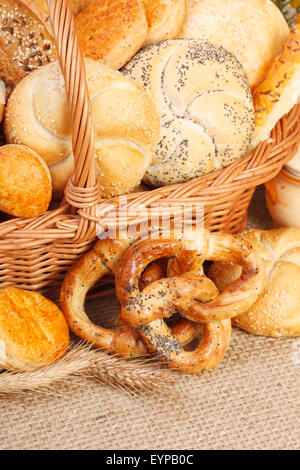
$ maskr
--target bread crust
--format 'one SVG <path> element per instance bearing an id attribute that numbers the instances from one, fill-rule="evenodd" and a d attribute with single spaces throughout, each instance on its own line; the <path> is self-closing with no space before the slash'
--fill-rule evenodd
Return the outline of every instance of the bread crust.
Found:
<path id="1" fill-rule="evenodd" d="M 181 183 L 226 166 L 247 153 L 252 139 L 254 128 L 254 113 L 252 97 L 248 81 L 240 64 L 232 54 L 219 46 L 203 41 L 184 39 L 175 39 L 153 44 L 140 51 L 122 70 L 125 75 L 133 79 L 147 91 L 157 109 L 161 122 L 161 135 L 157 146 L 153 163 L 149 168 L 145 176 L 145 181 L 155 186 L 160 186 Z"/>
<path id="2" fill-rule="evenodd" d="M 11 145 L 0 146 L 0 210 L 16 217 L 33 218 L 43 213 L 48 209 L 52 196 L 52 189 L 51 178 L 49 170 L 43 159 L 35 152 L 23 145 Z"/>
<path id="3" fill-rule="evenodd" d="M 95 146 L 96 168 L 102 196 L 107 197 L 131 192 L 139 184 L 152 160 L 154 150 L 159 134 L 159 119 L 153 104 L 145 92 L 132 81 L 106 65 L 89 59 L 85 59 L 88 86 L 93 110 L 95 133 Z M 63 79 L 58 63 L 52 63 L 24 78 L 15 89 L 8 102 L 5 118 L 5 130 L 6 138 L 9 143 L 21 143 L 36 151 L 48 164 L 52 177 L 54 195 L 60 197 L 74 170 L 74 159 L 72 153 L 71 126 Z"/>
<path id="4" fill-rule="evenodd" d="M 298 24 L 290 30 L 290 34 L 285 43 L 279 55 L 273 64 L 264 80 L 254 91 L 253 95 L 256 121 L 255 126 L 255 134 L 252 146 L 255 147 L 262 141 L 267 139 L 276 122 L 282 118 L 282 116 L 289 112 L 292 108 L 300 100 L 300 24 Z"/>
<path id="5" fill-rule="evenodd" d="M 88 57 L 95 60 L 102 60 L 115 69 L 119 69 L 130 60 L 133 55 L 141 48 L 147 36 L 148 30 L 148 25 L 144 9 L 138 0 L 101 0 L 86 8 L 76 16 L 75 21 L 81 50 L 84 56 Z"/>
<path id="6" fill-rule="evenodd" d="M 32 1 L 26 2 L 20 2 L 16 0 L 5 0 L 1 1 L 0 18 L 1 26 L 0 31 L 0 78 L 6 83 L 8 96 L 21 79 L 30 72 L 46 64 L 50 61 L 56 59 L 56 48 L 52 37 L 50 24 L 48 14 L 45 18 L 44 4 Z M 34 12 L 29 8 L 34 5 Z"/>
<path id="7" fill-rule="evenodd" d="M 252 89 L 258 85 L 265 76 L 268 70 L 278 54 L 289 33 L 289 28 L 283 16 L 277 6 L 270 0 L 187 0 L 187 12 L 185 22 L 179 36 L 185 38 L 199 38 L 215 42 L 235 54 L 245 69 Z"/>
<path id="8" fill-rule="evenodd" d="M 258 298 L 248 310 L 233 319 L 233 324 L 251 333 L 258 335 L 276 337 L 293 337 L 300 336 L 300 229 L 288 228 L 282 228 L 268 231 L 254 230 L 243 232 L 240 237 L 252 244 L 253 248 L 263 261 L 266 279 Z M 239 277 L 241 270 L 240 265 L 216 262 L 210 269 L 209 276 L 221 291 L 230 283 Z"/>
<path id="9" fill-rule="evenodd" d="M 144 46 L 163 40 L 177 38 L 185 20 L 186 6 L 185 0 L 142 0 L 146 13 L 149 29 L 147 37 Z"/>
<path id="10" fill-rule="evenodd" d="M 26 291 L 12 287 L 8 287 L 0 290 L 0 367 L 5 369 L 24 370 L 29 370 L 43 366 L 58 359 L 63 356 L 68 346 L 69 340 L 69 333 L 68 326 L 61 311 L 55 304 L 38 293 Z"/>

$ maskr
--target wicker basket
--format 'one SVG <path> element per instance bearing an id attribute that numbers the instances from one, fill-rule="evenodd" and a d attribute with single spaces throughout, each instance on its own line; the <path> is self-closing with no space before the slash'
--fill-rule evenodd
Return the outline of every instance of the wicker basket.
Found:
<path id="1" fill-rule="evenodd" d="M 78 257 L 91 248 L 96 236 L 96 225 L 100 215 L 107 213 L 107 202 L 117 208 L 121 198 L 116 198 L 109 201 L 101 201 L 95 174 L 94 157 L 94 139 L 90 105 L 86 85 L 85 71 L 78 45 L 73 16 L 66 0 L 47 0 L 61 67 L 64 75 L 73 128 L 73 149 L 75 160 L 75 174 L 69 182 L 65 192 L 65 198 L 59 208 L 48 212 L 34 219 L 13 219 L 0 224 L 0 280 L 3 285 L 14 285 L 34 290 L 39 290 L 60 284 L 66 270 Z M 128 195 L 128 201 L 132 216 L 126 223 L 134 223 L 141 217 L 141 209 L 146 209 L 155 203 L 177 207 L 181 207 L 187 203 L 197 204 L 201 203 L 205 205 L 205 226 L 213 231 L 238 232 L 245 227 L 247 220 L 247 210 L 256 186 L 273 178 L 287 161 L 295 155 L 300 138 L 300 105 L 296 105 L 290 113 L 278 122 L 272 133 L 272 141 L 263 143 L 253 152 L 222 170 L 193 180 L 186 183 Z M 116 222 L 121 223 L 122 216 Z"/>

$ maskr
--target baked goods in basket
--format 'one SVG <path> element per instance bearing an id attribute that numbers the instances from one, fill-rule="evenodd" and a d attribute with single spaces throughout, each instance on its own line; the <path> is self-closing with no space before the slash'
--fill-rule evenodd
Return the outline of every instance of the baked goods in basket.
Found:
<path id="1" fill-rule="evenodd" d="M 96 168 L 102 196 L 106 197 L 128 193 L 139 184 L 152 160 L 154 150 L 159 134 L 159 119 L 153 104 L 145 92 L 129 79 L 105 65 L 87 58 L 85 62 L 89 92 L 92 104 L 95 133 L 95 148 Z M 74 160 L 72 152 L 72 131 L 63 78 L 58 63 L 52 63 L 24 78 L 15 89 L 8 102 L 5 119 L 5 133 L 8 142 L 24 144 L 36 151 L 48 164 L 52 177 L 54 195 L 61 195 L 74 170 Z"/>
<path id="2" fill-rule="evenodd" d="M 48 209 L 52 196 L 52 189 L 51 178 L 49 170 L 43 159 L 32 150 L 21 145 L 11 145 L 0 146 L 0 210 L 17 217 L 30 218 L 38 216 Z"/>
<path id="3" fill-rule="evenodd" d="M 199 38 L 215 42 L 232 52 L 242 64 L 248 76 L 251 88 L 257 86 L 264 77 L 281 49 L 289 33 L 289 28 L 281 12 L 271 0 L 187 0 L 187 14 L 185 23 L 178 37 L 189 38 Z"/>
<path id="4" fill-rule="evenodd" d="M 9 94 L 18 82 L 26 75 L 30 72 L 56 58 L 56 49 L 54 41 L 52 37 L 49 15 L 45 13 L 47 7 L 43 2 L 37 1 L 21 2 L 17 0 L 2 0 L 0 10 L 0 20 L 1 24 L 0 33 L 0 79 L 4 80 L 7 86 L 7 93 Z M 34 3 L 34 12 L 30 9 Z"/>
<path id="5" fill-rule="evenodd" d="M 142 46 L 146 39 L 148 32 L 148 25 L 145 11 L 142 4 L 137 0 L 98 0 L 80 12 L 76 17 L 75 21 L 81 50 L 84 56 L 97 60 L 103 60 L 109 65 L 116 69 L 120 68 L 130 60 L 133 56 Z"/>
<path id="6" fill-rule="evenodd" d="M 254 91 L 254 101 L 256 117 L 255 133 L 252 146 L 255 147 L 262 141 L 268 139 L 269 135 L 276 123 L 280 119 L 293 108 L 293 106 L 299 102 L 300 98 L 300 24 L 298 24 L 291 29 L 290 34 L 279 55 L 274 62 L 265 79 Z"/>
<path id="7" fill-rule="evenodd" d="M 69 269 L 63 283 L 60 298 L 61 307 L 72 331 L 80 337 L 96 346 L 104 349 L 124 357 L 136 357 L 148 354 L 147 350 L 140 337 L 139 332 L 124 324 L 119 320 L 113 329 L 104 328 L 93 323 L 89 319 L 85 311 L 84 302 L 87 294 L 91 287 L 95 285 L 97 281 L 107 274 L 111 272 L 115 274 L 121 258 L 123 254 L 133 241 L 129 236 L 118 240 L 113 240 L 107 239 L 98 241 L 93 250 L 85 255 Z M 178 341 L 185 345 L 189 343 L 199 334 L 199 325 L 194 324 L 184 319 L 175 325 L 174 333 Z M 163 272 L 161 265 L 157 265 L 151 269 L 151 273 L 146 274 L 143 280 L 145 285 L 160 278 Z"/>
<path id="8" fill-rule="evenodd" d="M 148 45 L 163 40 L 177 38 L 184 21 L 186 10 L 186 0 L 142 0 L 146 13 L 149 29 L 145 44 Z"/>
<path id="9" fill-rule="evenodd" d="M 248 81 L 240 64 L 232 54 L 221 47 L 208 42 L 184 39 L 163 41 L 149 46 L 138 53 L 123 70 L 124 74 L 132 78 L 147 91 L 155 104 L 161 120 L 161 132 L 153 163 L 148 169 L 144 179 L 155 186 L 160 186 L 184 182 L 228 165 L 247 153 L 253 135 L 254 119 L 253 104 Z"/>
<path id="10" fill-rule="evenodd" d="M 24 370 L 41 367 L 62 357 L 66 351 L 69 341 L 69 329 L 62 313 L 56 305 L 38 293 L 26 291 L 12 287 L 8 287 L 0 290 L 0 367 L 5 369 Z"/>
<path id="11" fill-rule="evenodd" d="M 2 121 L 4 114 L 6 99 L 6 89 L 5 84 L 4 82 L 0 80 L 0 122 Z"/>
<path id="12" fill-rule="evenodd" d="M 277 337 L 292 336 L 300 336 L 300 229 L 283 228 L 269 231 L 253 230 L 241 234 L 242 238 L 251 243 L 263 262 L 266 279 L 263 285 L 263 289 L 252 306 L 243 313 L 233 318 L 233 324 L 251 333 L 258 335 Z M 209 276 L 221 290 L 240 276 L 241 269 L 237 264 L 216 262 L 210 269 Z"/>

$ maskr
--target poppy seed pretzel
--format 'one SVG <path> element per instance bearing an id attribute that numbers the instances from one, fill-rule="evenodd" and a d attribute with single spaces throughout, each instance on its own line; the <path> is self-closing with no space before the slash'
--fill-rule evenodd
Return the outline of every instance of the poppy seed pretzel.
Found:
<path id="1" fill-rule="evenodd" d="M 195 297 L 206 302 L 212 301 L 218 296 L 219 292 L 215 285 L 202 274 L 202 267 L 199 268 L 198 262 L 185 263 L 201 274 L 189 273 L 161 279 L 147 285 L 141 293 L 139 289 L 139 277 L 149 262 L 162 256 L 169 257 L 175 256 L 179 266 L 182 261 L 180 257 L 191 260 L 192 256 L 188 257 L 184 240 L 168 239 L 170 240 L 152 240 L 142 241 L 131 247 L 124 255 L 116 277 L 116 284 L 117 294 L 122 306 L 120 318 L 137 329 L 150 350 L 156 353 L 168 363 L 169 367 L 190 373 L 199 373 L 203 370 L 215 367 L 223 358 L 229 344 L 231 335 L 231 320 L 227 319 L 205 324 L 202 338 L 197 348 L 193 351 L 185 351 L 176 337 L 176 327 L 171 331 L 163 319 L 170 317 L 178 310 L 183 316 L 187 313 L 190 303 Z M 143 259 L 144 249 L 147 242 L 151 247 Z M 192 327 L 192 322 L 185 320 L 188 329 Z M 131 271 L 131 277 L 127 276 Z"/>
<path id="2" fill-rule="evenodd" d="M 93 344 L 93 345 L 124 357 L 136 357 L 146 355 L 148 350 L 143 343 L 138 332 L 118 320 L 116 328 L 112 329 L 103 328 L 90 321 L 85 311 L 84 304 L 87 293 L 96 282 L 108 273 L 116 271 L 120 259 L 125 250 L 129 247 L 133 240 L 129 238 L 114 240 L 99 240 L 93 249 L 76 262 L 69 270 L 63 282 L 60 298 L 60 302 L 62 310 L 72 331 L 84 340 Z M 188 344 L 199 334 L 200 326 L 183 319 L 175 327 L 175 333 L 178 340 L 184 344 Z M 160 278 L 163 274 L 163 265 L 159 262 L 154 265 L 142 275 L 143 286 Z"/>

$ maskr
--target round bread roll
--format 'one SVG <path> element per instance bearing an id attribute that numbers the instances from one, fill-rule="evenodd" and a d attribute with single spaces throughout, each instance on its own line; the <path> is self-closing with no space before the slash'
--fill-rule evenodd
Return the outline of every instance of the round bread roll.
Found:
<path id="1" fill-rule="evenodd" d="M 146 41 L 144 45 L 148 45 L 165 39 L 172 39 L 177 37 L 183 25 L 185 17 L 186 7 L 186 0 L 142 0 L 146 13 L 149 29 Z"/>
<path id="2" fill-rule="evenodd" d="M 143 86 L 155 104 L 161 120 L 161 133 L 153 163 L 147 170 L 145 181 L 155 186 L 159 186 L 180 183 L 224 167 L 247 153 L 254 129 L 254 109 L 249 84 L 241 65 L 233 55 L 221 47 L 208 42 L 184 39 L 182 40 L 169 40 L 151 45 L 139 52 L 123 70 L 124 74 L 136 80 L 138 84 Z"/>
<path id="3" fill-rule="evenodd" d="M 0 122 L 2 121 L 4 114 L 6 99 L 6 89 L 5 84 L 4 82 L 0 80 Z"/>
<path id="4" fill-rule="evenodd" d="M 6 287 L 0 291 L 0 368 L 24 371 L 41 367 L 58 359 L 64 355 L 69 343 L 69 329 L 63 314 L 55 304 L 38 293 L 26 291 L 12 287 Z"/>
<path id="5" fill-rule="evenodd" d="M 267 231 L 255 230 L 242 232 L 241 237 L 251 243 L 254 248 L 259 254 L 264 264 L 266 281 L 258 299 L 249 310 L 233 318 L 233 324 L 253 334 L 274 337 L 300 336 L 300 229 L 288 228 Z M 228 285 L 240 277 L 241 267 L 236 264 L 217 262 L 210 267 L 209 276 L 221 291 Z"/>
<path id="6" fill-rule="evenodd" d="M 140 182 L 153 157 L 153 153 L 159 134 L 159 119 L 152 103 L 145 92 L 129 79 L 105 65 L 90 59 L 85 60 L 88 86 L 93 110 L 95 137 L 96 170 L 103 198 L 131 192 Z M 54 196 L 60 196 L 74 170 L 74 158 L 72 153 L 71 126 L 63 79 L 58 63 L 52 63 L 34 72 L 20 82 L 9 99 L 5 119 L 5 132 L 8 143 L 21 143 L 35 150 L 48 164 L 52 177 Z"/>
<path id="7" fill-rule="evenodd" d="M 141 48 L 146 39 L 148 32 L 148 25 L 144 8 L 138 0 L 100 0 L 86 8 L 77 15 L 75 19 L 79 42 L 81 50 L 84 56 L 97 60 L 103 59 L 106 63 L 116 69 L 120 68 L 131 59 L 134 54 Z"/>
<path id="8" fill-rule="evenodd" d="M 40 156 L 30 149 L 24 146 L 11 144 L 13 145 L 5 145 L 0 147 L 0 210 L 16 217 L 30 218 L 38 216 L 48 209 L 52 195 L 52 189 L 50 172 L 45 162 Z"/>
<path id="9" fill-rule="evenodd" d="M 300 99 L 300 24 L 298 24 L 290 30 L 290 34 L 280 54 L 272 66 L 263 82 L 255 89 L 253 94 L 254 100 L 256 121 L 254 138 L 252 144 L 253 149 L 261 142 L 267 139 L 276 122 L 292 109 L 294 105 L 298 103 Z"/>
<path id="10" fill-rule="evenodd" d="M 289 28 L 281 12 L 271 0 L 187 0 L 187 9 L 186 20 L 178 37 L 189 38 L 199 38 L 211 41 L 223 46 L 234 54 L 242 64 L 248 76 L 251 88 L 255 87 L 264 77 L 280 50 L 289 33 Z"/>

